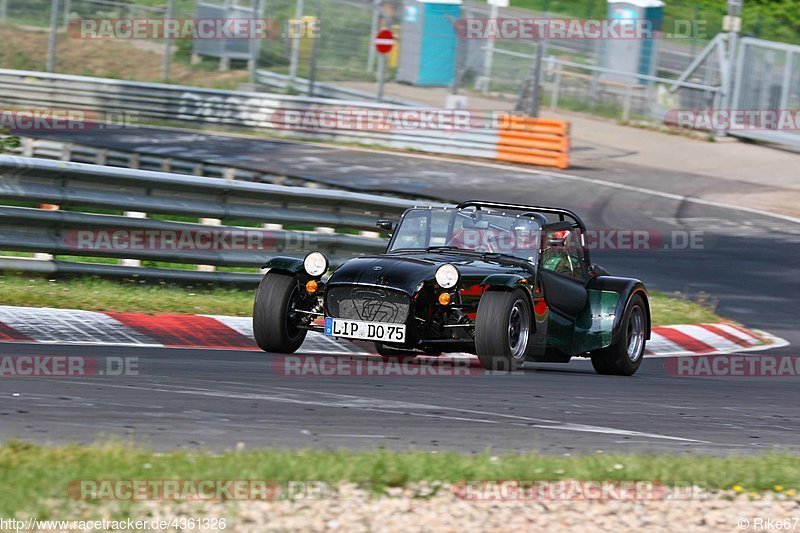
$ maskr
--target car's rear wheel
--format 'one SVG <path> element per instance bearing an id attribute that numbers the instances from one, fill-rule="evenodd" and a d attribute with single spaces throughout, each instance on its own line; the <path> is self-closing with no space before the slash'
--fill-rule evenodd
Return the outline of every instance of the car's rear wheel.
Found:
<path id="1" fill-rule="evenodd" d="M 625 311 L 619 337 L 615 343 L 607 348 L 592 352 L 591 356 L 592 364 L 597 373 L 607 375 L 618 375 L 631 376 L 638 370 L 643 358 L 646 341 L 647 322 L 644 299 L 637 293 L 629 301 Z"/>
<path id="2" fill-rule="evenodd" d="M 302 315 L 295 310 L 303 308 L 301 295 L 299 291 L 297 279 L 293 276 L 286 274 L 268 272 L 260 283 L 254 304 L 253 315 L 253 329 L 255 340 L 261 349 L 268 352 L 287 353 L 293 353 L 303 344 L 308 330 L 300 328 Z"/>
<path id="3" fill-rule="evenodd" d="M 475 342 L 477 355 L 483 367 L 490 370 L 501 370 L 508 371 L 517 369 L 524 363 L 531 331 L 531 306 L 529 298 L 522 288 L 511 291 L 490 290 L 483 295 L 479 303 L 476 320 Z"/>

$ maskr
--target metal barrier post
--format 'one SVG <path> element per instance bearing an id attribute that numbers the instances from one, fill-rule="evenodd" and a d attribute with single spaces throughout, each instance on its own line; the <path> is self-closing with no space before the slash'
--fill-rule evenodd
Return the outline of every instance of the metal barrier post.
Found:
<path id="1" fill-rule="evenodd" d="M 70 19 L 70 15 L 71 7 L 72 0 L 65 0 L 64 9 L 63 19 L 63 23 L 64 27 L 68 29 Z"/>
<path id="2" fill-rule="evenodd" d="M 200 218 L 199 222 L 203 225 L 212 226 L 221 226 L 221 220 L 214 218 Z M 216 272 L 216 266 L 212 265 L 205 265 L 199 264 L 195 267 L 197 271 L 206 272 Z"/>
<path id="3" fill-rule="evenodd" d="M 165 35 L 164 44 L 164 53 L 162 67 L 162 73 L 161 77 L 164 82 L 168 81 L 169 77 L 171 59 L 172 49 L 172 39 L 170 35 Z M 168 0 L 166 16 L 167 21 L 173 19 L 175 15 L 175 0 Z"/>
<path id="4" fill-rule="evenodd" d="M 297 75 L 300 47 L 301 34 L 292 35 L 291 50 L 289 74 L 289 81 L 290 87 L 295 83 Z M 293 26 L 297 24 L 302 20 L 304 8 L 304 0 L 296 0 L 295 18 L 291 25 L 290 25 L 295 33 L 298 33 L 297 28 Z"/>
<path id="5" fill-rule="evenodd" d="M 51 0 L 51 10 L 50 31 L 48 47 L 48 54 L 46 68 L 46 72 L 54 72 L 55 68 L 56 57 L 58 22 L 59 0 Z"/>
<path id="6" fill-rule="evenodd" d="M 629 83 L 626 88 L 625 96 L 624 100 L 622 118 L 623 121 L 628 121 L 630 118 L 632 100 L 633 84 Z"/>
<path id="7" fill-rule="evenodd" d="M 553 85 L 551 96 L 551 105 L 550 103 L 551 110 L 555 111 L 557 109 L 560 93 L 562 76 L 563 66 L 559 63 L 556 68 L 555 79 Z"/>
<path id="8" fill-rule="evenodd" d="M 55 259 L 53 255 L 48 253 L 42 253 L 38 252 L 33 254 L 33 258 L 37 260 L 47 261 Z M 60 210 L 60 206 L 55 204 L 39 204 L 38 208 L 47 211 L 56 211 Z"/>
<path id="9" fill-rule="evenodd" d="M 134 267 L 142 267 L 141 260 L 137 259 L 123 258 L 119 260 L 119 264 L 123 266 Z M 127 217 L 139 219 L 143 219 L 147 218 L 147 214 L 143 212 L 135 211 L 125 211 L 123 216 Z"/>

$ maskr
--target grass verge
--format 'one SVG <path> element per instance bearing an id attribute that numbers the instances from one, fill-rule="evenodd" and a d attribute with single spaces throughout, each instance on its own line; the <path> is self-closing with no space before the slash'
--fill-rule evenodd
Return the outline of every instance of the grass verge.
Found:
<path id="1" fill-rule="evenodd" d="M 421 481 L 448 483 L 469 480 L 576 480 L 611 481 L 650 480 L 665 483 L 693 483 L 705 489 L 762 491 L 771 490 L 796 490 L 800 484 L 800 456 L 777 454 L 720 457 L 677 455 L 608 455 L 602 454 L 568 457 L 552 457 L 525 454 L 493 456 L 488 452 L 478 455 L 464 455 L 456 453 L 394 452 L 383 450 L 359 452 L 345 451 L 299 451 L 263 450 L 228 452 L 217 454 L 183 451 L 160 453 L 117 443 L 90 446 L 44 447 L 12 440 L 0 447 L 0 484 L 12 488 L 0 500 L 0 515 L 11 516 L 23 510 L 42 516 L 52 512 L 54 500 L 68 501 L 67 487 L 72 480 L 153 480 L 251 479 L 281 481 L 355 482 L 376 490 Z"/>
<path id="2" fill-rule="evenodd" d="M 251 316 L 255 290 L 203 286 L 182 287 L 175 285 L 112 281 L 94 278 L 51 280 L 44 278 L 10 274 L 0 275 L 0 305 L 40 307 L 143 313 L 153 314 L 161 313 L 214 314 L 237 316 Z M 692 301 L 684 297 L 674 297 L 653 291 L 651 295 L 651 305 L 654 325 L 684 324 L 708 322 L 713 323 L 721 320 L 706 300 Z"/>

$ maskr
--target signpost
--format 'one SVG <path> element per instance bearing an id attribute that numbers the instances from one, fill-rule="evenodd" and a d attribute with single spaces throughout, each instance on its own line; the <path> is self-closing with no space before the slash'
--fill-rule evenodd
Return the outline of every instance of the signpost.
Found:
<path id="1" fill-rule="evenodd" d="M 486 42 L 484 60 L 483 75 L 480 88 L 485 95 L 489 93 L 491 81 L 491 73 L 493 60 L 494 42 L 494 38 L 488 38 Z M 494 22 L 498 21 L 499 9 L 501 7 L 505 8 L 509 7 L 509 0 L 487 0 L 487 3 L 491 6 L 490 11 L 490 20 Z"/>
<path id="2" fill-rule="evenodd" d="M 382 29 L 377 33 L 373 42 L 375 49 L 380 55 L 378 74 L 378 84 L 377 101 L 381 102 L 383 98 L 386 64 L 386 56 L 393 48 L 396 42 L 393 33 L 388 29 Z"/>

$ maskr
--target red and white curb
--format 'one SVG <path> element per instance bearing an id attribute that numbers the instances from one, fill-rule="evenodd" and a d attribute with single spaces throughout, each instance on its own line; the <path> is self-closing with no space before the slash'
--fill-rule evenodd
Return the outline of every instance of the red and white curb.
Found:
<path id="1" fill-rule="evenodd" d="M 0 342 L 13 342 L 57 344 L 120 345 L 146 347 L 203 348 L 211 349 L 258 350 L 253 338 L 251 318 L 213 315 L 147 314 L 0 306 Z M 746 329 L 730 323 L 664 326 L 654 328 L 646 352 L 646 357 L 669 357 L 693 355 L 722 354 L 769 349 L 788 345 L 786 341 L 762 331 Z M 330 354 L 369 355 L 364 343 L 355 344 L 336 340 L 312 331 L 299 352 L 309 354 Z"/>

